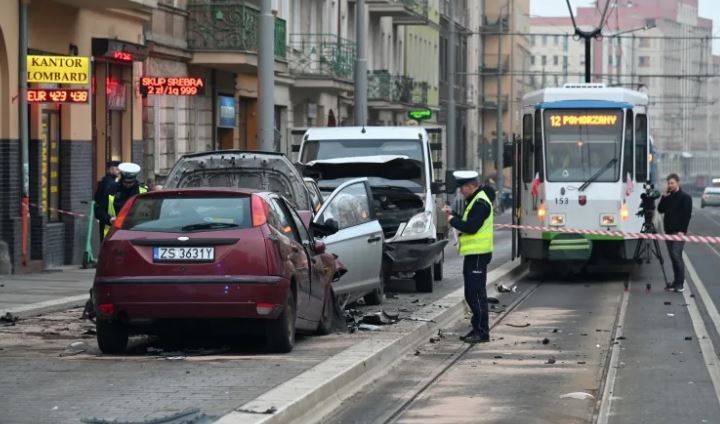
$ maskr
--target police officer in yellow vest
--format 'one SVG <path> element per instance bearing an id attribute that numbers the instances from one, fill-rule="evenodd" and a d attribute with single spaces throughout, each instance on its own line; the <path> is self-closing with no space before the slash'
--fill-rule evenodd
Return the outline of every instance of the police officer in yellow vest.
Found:
<path id="1" fill-rule="evenodd" d="M 118 213 L 129 199 L 138 194 L 147 192 L 148 188 L 143 184 L 139 183 L 137 178 L 142 168 L 134 163 L 126 162 L 119 164 L 118 168 L 120 172 L 120 180 L 116 187 L 115 191 L 108 194 L 107 211 L 99 219 L 106 225 L 105 230 L 105 236 L 108 233 Z"/>
<path id="2" fill-rule="evenodd" d="M 486 291 L 487 267 L 492 257 L 493 245 L 493 216 L 492 203 L 485 191 L 479 186 L 478 173 L 474 171 L 455 171 L 454 176 L 460 191 L 468 202 L 461 216 L 452 212 L 451 208 L 445 208 L 449 224 L 460 232 L 459 241 L 459 254 L 464 257 L 463 271 L 465 292 L 465 298 L 472 311 L 472 330 L 466 335 L 460 338 L 468 343 L 481 343 L 489 341 L 489 324 L 487 295 Z"/>

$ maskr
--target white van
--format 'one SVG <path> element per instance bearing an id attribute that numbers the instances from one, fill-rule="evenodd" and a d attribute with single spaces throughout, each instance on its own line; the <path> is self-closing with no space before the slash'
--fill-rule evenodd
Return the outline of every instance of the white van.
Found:
<path id="1" fill-rule="evenodd" d="M 371 191 L 373 211 L 382 228 L 384 236 L 384 258 L 389 273 L 401 277 L 414 277 L 417 291 L 430 293 L 433 289 L 433 281 L 441 280 L 443 272 L 444 248 L 447 243 L 448 228 L 441 210 L 444 203 L 444 194 L 440 189 L 442 183 L 434 181 L 433 164 L 427 131 L 421 127 L 333 127 L 329 128 L 310 128 L 304 134 L 299 152 L 299 166 L 304 176 L 315 179 L 322 193 L 326 196 L 343 183 L 354 178 L 367 177 Z M 343 255 L 343 262 L 348 269 L 353 269 L 348 257 Z"/>

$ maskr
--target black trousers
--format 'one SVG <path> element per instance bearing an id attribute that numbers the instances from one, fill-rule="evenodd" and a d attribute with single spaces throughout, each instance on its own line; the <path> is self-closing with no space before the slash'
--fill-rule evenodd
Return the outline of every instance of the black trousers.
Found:
<path id="1" fill-rule="evenodd" d="M 104 239 L 104 231 L 106 227 L 106 226 L 104 223 L 100 222 L 99 223 L 99 238 L 101 243 Z"/>
<path id="2" fill-rule="evenodd" d="M 469 255 L 464 257 L 463 271 L 465 298 L 473 314 L 471 321 L 472 327 L 474 332 L 481 337 L 489 337 L 489 311 L 487 299 L 486 285 L 487 281 L 487 267 L 491 260 L 492 254 L 485 254 L 481 255 Z"/>
<path id="3" fill-rule="evenodd" d="M 683 241 L 666 241 L 666 245 L 668 250 L 674 274 L 673 285 L 677 287 L 681 287 L 684 285 L 685 277 L 685 266 L 683 258 L 683 253 L 685 242 Z"/>

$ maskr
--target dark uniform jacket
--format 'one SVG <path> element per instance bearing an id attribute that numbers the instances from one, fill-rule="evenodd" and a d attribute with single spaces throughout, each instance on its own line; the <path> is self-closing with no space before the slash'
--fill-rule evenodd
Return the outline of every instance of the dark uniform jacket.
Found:
<path id="1" fill-rule="evenodd" d="M 108 207 L 108 196 L 114 192 L 117 184 L 115 177 L 109 174 L 107 174 L 98 182 L 94 196 L 95 206 L 94 212 L 97 219 L 101 222 L 109 222 L 109 218 L 107 213 Z"/>

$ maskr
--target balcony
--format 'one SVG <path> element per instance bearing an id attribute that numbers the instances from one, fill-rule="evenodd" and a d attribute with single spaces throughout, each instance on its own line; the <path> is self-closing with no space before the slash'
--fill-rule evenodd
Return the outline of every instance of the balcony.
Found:
<path id="1" fill-rule="evenodd" d="M 411 98 L 411 104 L 419 106 L 427 106 L 428 102 L 429 83 L 421 81 L 414 81 L 413 84 L 413 88 Z"/>
<path id="2" fill-rule="evenodd" d="M 487 95 L 480 98 L 480 103 L 479 108 L 485 110 L 497 110 L 498 108 L 497 95 Z M 502 95 L 500 98 L 502 103 L 501 106 L 503 111 L 508 110 L 508 105 L 509 97 L 506 95 Z"/>
<path id="3" fill-rule="evenodd" d="M 480 28 L 480 32 L 483 33 L 490 34 L 505 33 L 509 32 L 510 26 L 510 21 L 508 15 L 496 16 L 482 15 L 482 23 Z"/>
<path id="4" fill-rule="evenodd" d="M 460 107 L 469 106 L 467 92 L 467 88 L 465 85 L 455 84 L 455 98 L 456 104 Z M 449 84 L 445 81 L 440 81 L 440 96 L 441 102 L 447 103 L 449 95 Z"/>
<path id="5" fill-rule="evenodd" d="M 459 26 L 464 29 L 470 29 L 469 18 L 470 18 L 469 14 L 462 9 L 467 7 L 467 4 L 462 4 L 462 2 L 457 2 L 455 10 L 455 23 Z M 450 11 L 449 10 L 449 2 L 458 0 L 440 0 L 440 14 L 444 19 L 449 20 Z"/>
<path id="6" fill-rule="evenodd" d="M 428 23 L 429 15 L 429 0 L 366 0 L 366 4 L 371 18 L 376 17 L 392 17 L 395 25 L 424 25 Z M 355 0 L 348 0 L 353 2 Z"/>
<path id="7" fill-rule="evenodd" d="M 370 106 L 380 109 L 402 109 L 402 106 L 407 106 L 415 104 L 424 104 L 420 101 L 427 100 L 427 83 L 425 87 L 421 83 L 415 83 L 413 78 L 401 75 L 394 75 L 385 70 L 376 70 L 368 73 L 368 100 Z"/>
<path id="8" fill-rule="evenodd" d="M 258 29 L 260 11 L 246 5 L 239 0 L 219 0 L 207 1 L 193 0 L 188 6 L 188 48 L 194 52 L 192 63 L 206 66 L 222 68 L 239 72 L 247 71 L 254 72 L 257 68 L 257 54 L 259 46 Z M 284 60 L 286 56 L 286 23 L 283 19 L 275 18 L 275 50 L 276 58 Z"/>
<path id="9" fill-rule="evenodd" d="M 291 73 L 296 76 L 296 86 L 302 88 L 323 88 L 349 91 L 353 90 L 354 67 L 356 48 L 355 44 L 334 34 L 291 34 L 289 38 L 287 59 Z"/>
<path id="10" fill-rule="evenodd" d="M 496 54 L 485 54 L 483 57 L 483 62 L 480 66 L 480 72 L 484 73 L 501 72 L 507 72 L 510 67 L 510 55 L 504 54 L 499 56 Z"/>

